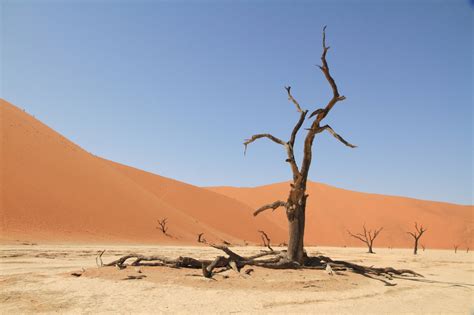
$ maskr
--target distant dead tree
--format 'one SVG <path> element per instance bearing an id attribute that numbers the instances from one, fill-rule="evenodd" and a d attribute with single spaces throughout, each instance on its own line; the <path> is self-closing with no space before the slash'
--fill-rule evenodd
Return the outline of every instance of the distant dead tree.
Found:
<path id="1" fill-rule="evenodd" d="M 469 253 L 469 249 L 470 250 L 468 246 L 466 249 L 466 253 Z"/>
<path id="2" fill-rule="evenodd" d="M 458 253 L 457 252 L 459 245 L 455 244 L 453 245 L 454 251 L 454 253 Z"/>
<path id="3" fill-rule="evenodd" d="M 205 233 L 200 233 L 199 232 L 197 241 L 200 243 L 207 243 L 206 238 L 205 240 L 203 236 L 204 234 Z"/>
<path id="4" fill-rule="evenodd" d="M 306 119 L 308 111 L 303 109 L 297 100 L 293 97 L 290 86 L 285 87 L 289 101 L 295 105 L 296 109 L 300 116 L 291 133 L 289 140 L 285 141 L 268 133 L 256 134 L 244 141 L 245 153 L 248 145 L 261 138 L 265 138 L 283 147 L 287 156 L 286 160 L 289 164 L 292 172 L 293 177 L 289 194 L 286 201 L 279 200 L 263 206 L 257 209 L 254 213 L 255 216 L 266 210 L 274 210 L 280 207 L 285 208 L 289 227 L 289 239 L 287 251 L 287 260 L 304 264 L 306 257 L 304 250 L 304 240 L 305 218 L 306 203 L 308 195 L 306 193 L 308 176 L 312 160 L 313 141 L 315 136 L 325 131 L 329 132 L 333 136 L 342 143 L 351 148 L 357 147 L 349 143 L 333 130 L 332 127 L 326 124 L 322 125 L 322 122 L 337 103 L 346 99 L 339 91 L 335 81 L 332 76 L 326 59 L 326 55 L 330 47 L 326 45 L 326 27 L 324 26 L 322 43 L 323 49 L 321 57 L 321 64 L 319 68 L 328 82 L 332 90 L 332 96 L 324 108 L 317 109 L 310 114 L 308 120 L 315 117 L 311 124 L 304 141 L 303 156 L 300 168 L 295 159 L 294 151 L 296 138 L 299 131 Z"/>
<path id="5" fill-rule="evenodd" d="M 414 238 L 414 255 L 417 255 L 418 248 L 418 244 L 419 240 L 423 234 L 426 230 L 422 225 L 418 226 L 417 222 L 415 222 L 415 232 L 406 232 Z"/>
<path id="6" fill-rule="evenodd" d="M 425 249 L 426 249 L 424 244 L 421 244 L 422 250 L 425 251 Z"/>
<path id="7" fill-rule="evenodd" d="M 261 230 L 257 231 L 261 234 L 261 238 L 263 243 L 263 247 L 264 246 L 271 250 L 272 252 L 273 250 L 273 249 L 270 244 L 270 239 L 266 233 L 263 231 Z"/>
<path id="8" fill-rule="evenodd" d="M 167 222 L 167 218 L 164 218 L 160 220 L 156 220 L 158 221 L 159 227 L 156 227 L 156 228 L 161 230 L 163 234 L 168 235 L 167 233 L 168 229 Z"/>
<path id="9" fill-rule="evenodd" d="M 367 245 L 368 249 L 368 253 L 374 253 L 373 250 L 373 243 L 376 238 L 379 234 L 382 231 L 383 227 L 373 230 L 367 230 L 364 223 L 363 228 L 363 234 L 361 233 L 354 234 L 349 231 L 348 230 L 349 235 L 363 242 Z"/>

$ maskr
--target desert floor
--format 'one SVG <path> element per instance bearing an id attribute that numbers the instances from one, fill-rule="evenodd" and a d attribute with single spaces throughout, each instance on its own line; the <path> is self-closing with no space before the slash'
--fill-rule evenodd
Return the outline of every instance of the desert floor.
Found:
<path id="1" fill-rule="evenodd" d="M 320 247 L 307 249 L 310 254 L 323 253 L 335 259 L 342 259 L 361 264 L 413 269 L 426 277 L 414 280 L 392 279 L 393 286 L 349 272 L 343 272 L 332 276 L 321 270 L 271 270 L 252 267 L 255 271 L 249 276 L 244 273 L 247 267 L 239 274 L 231 270 L 214 276 L 215 280 L 203 278 L 200 270 L 159 267 L 129 267 L 123 270 L 112 267 L 96 268 L 95 259 L 98 249 L 107 249 L 103 257 L 105 263 L 123 254 L 133 252 L 177 257 L 181 255 L 212 258 L 222 253 L 207 247 L 79 245 L 0 245 L 0 313 L 159 313 L 365 313 L 455 313 L 466 314 L 474 312 L 474 282 L 473 255 L 464 251 L 428 250 L 415 256 L 407 249 L 377 249 L 374 255 L 366 254 L 364 248 L 332 248 Z M 246 254 L 262 249 L 256 247 L 234 248 L 238 253 Z M 79 277 L 71 276 L 76 271 L 83 274 Z M 141 279 L 133 279 L 129 276 L 146 276 Z"/>

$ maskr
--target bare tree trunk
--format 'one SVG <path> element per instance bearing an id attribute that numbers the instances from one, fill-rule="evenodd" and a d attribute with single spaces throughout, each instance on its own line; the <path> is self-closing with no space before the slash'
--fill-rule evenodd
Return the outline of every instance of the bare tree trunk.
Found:
<path id="1" fill-rule="evenodd" d="M 369 245 L 369 248 L 368 253 L 374 254 L 372 247 L 372 245 Z"/>
<path id="2" fill-rule="evenodd" d="M 305 218 L 305 204 L 298 206 L 291 212 L 287 211 L 287 215 L 289 223 L 289 241 L 287 253 L 288 259 L 292 261 L 296 261 L 303 265 L 304 259 L 304 240 Z"/>
<path id="3" fill-rule="evenodd" d="M 418 245 L 418 238 L 415 238 L 414 251 L 414 255 L 417 255 Z"/>

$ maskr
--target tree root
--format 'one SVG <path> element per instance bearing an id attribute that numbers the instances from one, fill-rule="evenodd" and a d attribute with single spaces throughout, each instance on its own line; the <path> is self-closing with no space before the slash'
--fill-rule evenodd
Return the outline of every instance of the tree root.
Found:
<path id="1" fill-rule="evenodd" d="M 131 266 L 164 266 L 174 268 L 186 268 L 201 269 L 203 277 L 212 278 L 214 274 L 231 269 L 238 272 L 245 266 L 254 266 L 272 269 L 310 269 L 340 271 L 350 271 L 374 279 L 384 282 L 387 285 L 393 285 L 384 279 L 392 280 L 394 276 L 398 279 L 402 279 L 406 277 L 423 277 L 422 275 L 411 270 L 405 269 L 395 269 L 391 267 L 380 268 L 364 266 L 345 261 L 337 260 L 333 260 L 326 256 L 306 256 L 303 264 L 293 261 L 287 259 L 286 250 L 278 251 L 273 250 L 269 251 L 263 251 L 257 254 L 247 257 L 239 255 L 224 245 L 220 245 L 208 244 L 211 246 L 224 252 L 228 256 L 218 256 L 213 260 L 199 259 L 181 256 L 175 259 L 171 259 L 160 255 L 146 256 L 134 253 L 126 255 L 102 266 L 115 266 L 121 269 Z M 376 278 L 382 277 L 386 279 Z"/>

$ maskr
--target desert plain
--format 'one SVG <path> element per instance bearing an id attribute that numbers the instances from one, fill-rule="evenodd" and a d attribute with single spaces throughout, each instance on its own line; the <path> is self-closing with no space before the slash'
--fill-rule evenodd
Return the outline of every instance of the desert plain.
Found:
<path id="1" fill-rule="evenodd" d="M 323 253 L 335 259 L 343 259 L 360 264 L 412 269 L 422 274 L 423 278 L 395 279 L 382 281 L 343 271 L 331 275 L 323 270 L 272 270 L 253 267 L 254 271 L 247 276 L 245 267 L 240 273 L 230 270 L 215 275 L 213 279 L 204 278 L 200 270 L 163 267 L 130 267 L 120 270 L 115 267 L 97 267 L 95 260 L 98 251 L 106 249 L 102 260 L 108 262 L 126 253 L 159 254 L 171 257 L 191 255 L 202 258 L 213 258 L 220 253 L 213 248 L 194 246 L 93 245 L 80 244 L 71 245 L 10 243 L 0 246 L 0 312 L 4 314 L 25 313 L 65 313 L 70 314 L 85 313 L 135 314 L 166 313 L 273 313 L 392 314 L 411 313 L 442 314 L 471 314 L 474 310 L 474 262 L 472 253 L 448 250 L 423 250 L 415 257 L 409 249 L 376 248 L 376 254 L 367 254 L 365 248 L 308 247 L 308 254 Z M 260 251 L 263 247 L 233 247 L 236 252 L 248 254 Z"/>

